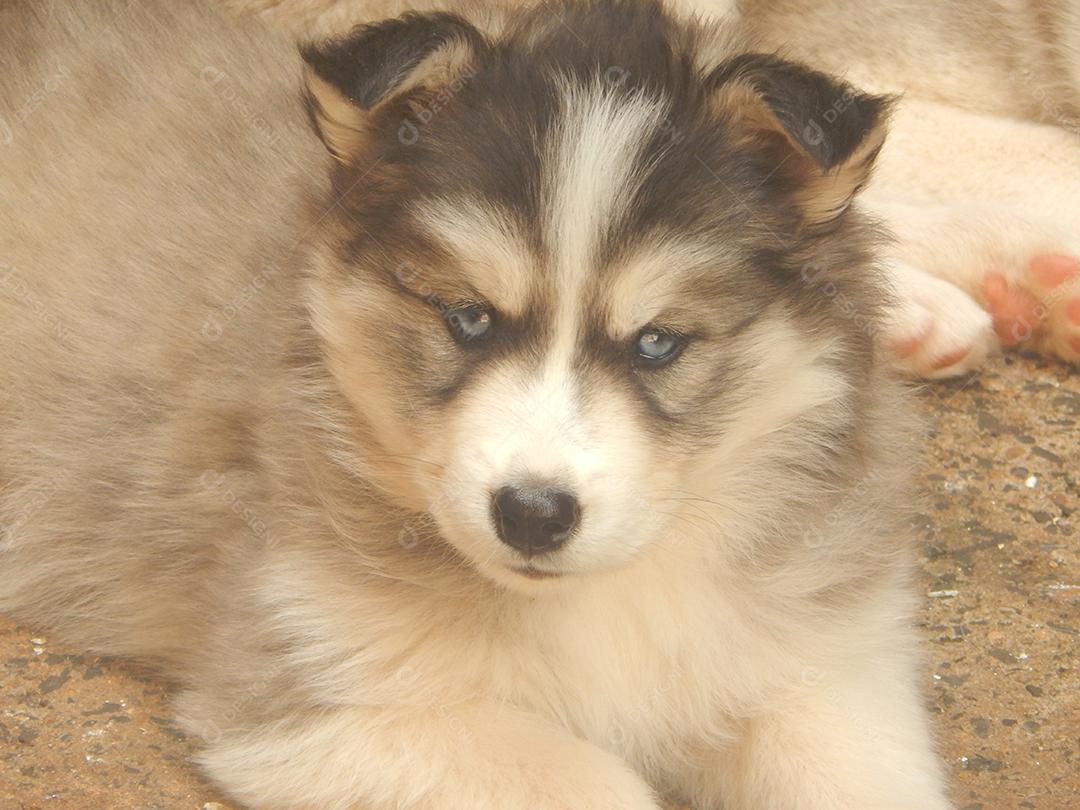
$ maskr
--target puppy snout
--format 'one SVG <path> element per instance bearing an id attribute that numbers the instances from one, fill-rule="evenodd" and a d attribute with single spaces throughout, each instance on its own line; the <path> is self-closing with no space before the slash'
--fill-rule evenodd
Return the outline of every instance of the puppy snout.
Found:
<path id="1" fill-rule="evenodd" d="M 504 486 L 493 495 L 491 510 L 498 537 L 505 543 L 529 556 L 554 551 L 563 545 L 573 532 L 580 520 L 581 508 L 577 498 L 572 494 L 552 489 L 526 487 Z"/>

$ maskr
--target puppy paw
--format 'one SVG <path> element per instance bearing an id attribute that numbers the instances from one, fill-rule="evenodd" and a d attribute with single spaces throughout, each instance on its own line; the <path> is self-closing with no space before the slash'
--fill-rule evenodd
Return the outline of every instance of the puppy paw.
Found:
<path id="1" fill-rule="evenodd" d="M 1010 273 L 995 270 L 986 274 L 979 287 L 983 303 L 993 319 L 994 330 L 1002 344 L 1008 346 L 1028 344 L 1046 353 L 1054 354 L 1069 362 L 1080 362 L 1080 259 L 1075 255 L 1056 253 L 1038 253 Z"/>
<path id="2" fill-rule="evenodd" d="M 950 283 L 902 263 L 895 263 L 888 267 L 898 301 L 888 315 L 885 332 L 885 344 L 892 363 L 905 373 L 925 379 L 942 379 L 966 374 L 980 365 L 995 345 L 991 317 L 964 291 Z"/>
<path id="3" fill-rule="evenodd" d="M 620 767 L 603 771 L 599 769 L 577 773 L 562 772 L 551 774 L 551 778 L 531 791 L 529 797 L 521 806 L 523 810 L 543 807 L 552 810 L 663 810 L 653 790 L 639 777 L 623 767 L 620 762 Z"/>

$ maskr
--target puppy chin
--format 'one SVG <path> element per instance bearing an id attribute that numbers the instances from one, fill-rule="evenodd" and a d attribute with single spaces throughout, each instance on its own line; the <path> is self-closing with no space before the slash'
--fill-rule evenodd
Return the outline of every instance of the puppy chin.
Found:
<path id="1" fill-rule="evenodd" d="M 492 581 L 508 590 L 530 596 L 541 595 L 557 592 L 573 586 L 580 578 L 583 573 L 559 569 L 552 565 L 529 564 L 524 558 L 519 560 L 489 560 L 482 564 L 477 564 L 478 570 Z"/>
<path id="2" fill-rule="evenodd" d="M 565 592 L 570 589 L 587 587 L 614 577 L 619 577 L 636 566 L 641 558 L 639 554 L 616 560 L 594 561 L 575 560 L 571 553 L 562 557 L 540 558 L 531 562 L 522 557 L 509 554 L 496 554 L 480 560 L 474 559 L 474 565 L 481 574 L 506 590 L 529 596 L 546 596 Z"/>

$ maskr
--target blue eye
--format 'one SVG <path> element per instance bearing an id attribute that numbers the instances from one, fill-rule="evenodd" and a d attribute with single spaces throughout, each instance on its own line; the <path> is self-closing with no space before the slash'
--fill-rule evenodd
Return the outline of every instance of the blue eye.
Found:
<path id="1" fill-rule="evenodd" d="M 491 330 L 493 321 L 492 310 L 481 305 L 473 304 L 469 305 L 452 307 L 445 310 L 444 317 L 452 335 L 459 343 L 466 344 L 485 338 Z"/>
<path id="2" fill-rule="evenodd" d="M 649 367 L 658 367 L 671 362 L 680 354 L 686 343 L 686 339 L 682 336 L 675 333 L 653 328 L 648 328 L 639 334 L 636 345 L 637 358 L 640 363 Z"/>

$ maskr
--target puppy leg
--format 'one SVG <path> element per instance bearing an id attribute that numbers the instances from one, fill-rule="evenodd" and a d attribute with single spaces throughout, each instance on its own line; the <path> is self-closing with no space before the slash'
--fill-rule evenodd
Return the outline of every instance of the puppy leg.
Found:
<path id="1" fill-rule="evenodd" d="M 660 810 L 650 788 L 620 760 L 596 747 L 519 710 L 493 704 L 484 706 L 431 706 L 402 709 L 343 708 L 315 710 L 238 732 L 228 731 L 212 742 L 200 757 L 202 765 L 233 797 L 258 810 L 402 810 Z"/>
<path id="2" fill-rule="evenodd" d="M 1080 210 L 1074 189 L 1080 188 L 1080 137 L 1060 128 L 972 114 L 934 103 L 908 100 L 898 108 L 888 142 L 862 204 L 888 224 L 899 240 L 887 248 L 888 258 L 933 275 L 965 291 L 991 314 L 999 340 L 1007 346 L 1030 341 L 1032 346 L 1070 361 L 1080 361 Z"/>
<path id="3" fill-rule="evenodd" d="M 924 707 L 914 687 L 916 678 L 911 661 L 898 659 L 871 666 L 863 664 L 836 671 L 803 670 L 804 683 L 796 696 L 747 721 L 741 739 L 732 748 L 716 753 L 686 792 L 700 810 L 920 810 L 948 810 L 942 774 L 928 732 Z"/>
<path id="4" fill-rule="evenodd" d="M 1080 179 L 1080 131 L 964 111 L 947 105 L 915 99 L 903 99 L 890 118 L 889 137 L 875 165 L 873 179 L 866 192 L 872 196 L 947 204 L 965 201 L 1006 206 L 1040 220 L 1045 219 L 1073 229 L 1080 223 L 1080 207 L 1076 202 L 1075 190 Z"/>
<path id="5" fill-rule="evenodd" d="M 1075 235 L 1048 222 L 1029 219 L 1004 207 L 980 204 L 946 205 L 872 202 L 870 209 L 885 219 L 899 240 L 885 250 L 893 263 L 919 270 L 962 290 L 990 314 L 998 342 L 1009 347 L 1023 343 L 1071 362 L 1080 362 L 1080 230 Z M 951 308 L 947 295 L 940 297 L 937 307 L 939 321 L 959 330 L 968 317 L 963 307 Z M 919 288 L 902 272 L 896 273 L 897 289 L 904 301 L 911 301 L 911 293 Z M 921 285 L 923 306 L 934 293 L 929 285 Z"/>

